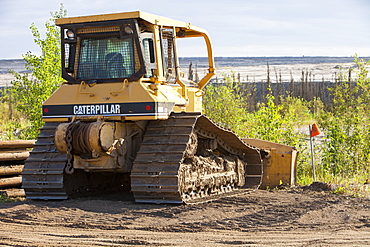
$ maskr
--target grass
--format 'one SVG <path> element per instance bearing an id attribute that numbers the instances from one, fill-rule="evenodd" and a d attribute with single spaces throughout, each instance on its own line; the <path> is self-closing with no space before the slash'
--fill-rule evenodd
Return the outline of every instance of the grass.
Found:
<path id="1" fill-rule="evenodd" d="M 30 124 L 26 117 L 25 117 L 15 109 L 9 109 L 11 108 L 9 104 L 4 102 L 0 102 L 0 141 L 9 140 L 13 140 L 21 138 L 22 139 L 21 133 L 22 129 L 27 128 Z"/>
<path id="2" fill-rule="evenodd" d="M 21 201 L 21 199 L 16 197 L 12 198 L 14 197 L 10 197 L 6 195 L 1 195 L 0 193 L 0 203 L 12 203 L 16 202 Z"/>
<path id="3" fill-rule="evenodd" d="M 369 197 L 370 195 L 370 186 L 368 185 L 362 185 L 362 184 L 346 182 L 345 184 L 337 185 L 332 193 L 340 195 L 343 195 L 353 197 Z"/>

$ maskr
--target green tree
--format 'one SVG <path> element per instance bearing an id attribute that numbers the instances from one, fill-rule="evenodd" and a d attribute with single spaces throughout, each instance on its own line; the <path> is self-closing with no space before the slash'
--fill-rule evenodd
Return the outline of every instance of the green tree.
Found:
<path id="1" fill-rule="evenodd" d="M 266 96 L 267 104 L 261 104 L 258 110 L 254 112 L 248 113 L 247 108 L 247 96 L 245 95 L 241 84 L 235 81 L 235 76 L 231 75 L 232 76 L 224 75 L 224 82 L 217 84 L 211 84 L 206 87 L 204 101 L 204 109 L 206 114 L 213 120 L 223 126 L 231 129 L 242 137 L 255 138 L 279 143 L 288 145 L 297 146 L 303 137 L 295 131 L 299 124 L 299 119 L 302 118 L 303 112 L 307 112 L 305 118 L 308 118 L 309 112 L 308 108 L 302 100 L 290 98 L 285 100 L 281 99 L 286 104 L 276 105 L 274 102 L 274 97 L 270 90 Z M 300 106 L 299 110 L 293 110 L 296 106 Z M 287 102 L 294 102 L 294 104 L 290 104 Z"/>
<path id="2" fill-rule="evenodd" d="M 227 128 L 231 129 L 240 136 L 244 136 L 245 131 L 245 127 L 244 123 L 248 115 L 247 110 L 245 96 L 241 92 L 240 84 L 235 81 L 233 76 L 224 75 L 224 83 L 209 84 L 205 89 L 204 106 L 204 112 L 214 121 Z"/>
<path id="3" fill-rule="evenodd" d="M 323 157 L 321 167 L 323 175 L 335 177 L 346 180 L 368 175 L 370 168 L 369 164 L 370 160 L 370 90 L 370 78 L 368 78 L 368 71 L 366 67 L 370 65 L 370 61 L 365 61 L 355 56 L 355 61 L 357 68 L 352 71 L 357 73 L 354 82 L 350 78 L 343 75 L 341 80 L 334 86 L 331 92 L 333 99 L 333 107 L 321 120 L 321 125 L 325 130 L 327 137 L 323 151 Z"/>
<path id="4" fill-rule="evenodd" d="M 38 129 L 43 126 L 42 115 L 42 104 L 59 86 L 63 81 L 61 74 L 61 62 L 60 55 L 61 51 L 60 46 L 60 30 L 54 23 L 54 19 L 66 16 L 66 11 L 61 4 L 60 10 L 50 14 L 52 16 L 45 24 L 46 31 L 45 38 L 42 38 L 39 30 L 33 22 L 30 27 L 35 43 L 41 48 L 41 55 L 36 55 L 29 51 L 22 56 L 26 62 L 26 68 L 32 72 L 31 75 L 27 74 L 20 74 L 13 71 L 12 73 L 15 78 L 12 82 L 11 95 L 12 102 L 15 106 L 15 108 L 28 117 L 28 118 L 33 125 L 23 131 L 22 129 L 21 138 L 29 139 L 36 138 L 38 134 Z"/>
<path id="5" fill-rule="evenodd" d="M 296 148 L 300 151 L 297 173 L 306 177 L 309 172 L 307 141 L 305 141 L 305 136 L 297 131 L 302 124 L 312 117 L 309 108 L 308 103 L 298 98 L 288 97 L 280 99 L 281 103 L 278 105 L 274 103 L 274 97 L 271 91 L 266 95 L 267 104 L 260 104 L 258 110 L 251 112 L 247 112 L 247 99 L 243 92 L 241 84 L 235 82 L 234 77 L 225 76 L 223 84 L 211 84 L 206 87 L 204 101 L 204 106 L 205 112 L 211 119 L 220 124 L 231 129 L 242 137 L 253 138 L 265 140 L 297 147 Z"/>

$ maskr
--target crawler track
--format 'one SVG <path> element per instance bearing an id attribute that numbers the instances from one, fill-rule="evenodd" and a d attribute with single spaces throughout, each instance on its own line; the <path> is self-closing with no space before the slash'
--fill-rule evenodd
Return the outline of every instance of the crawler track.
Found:
<path id="1" fill-rule="evenodd" d="M 196 203 L 211 200 L 225 193 L 235 192 L 236 188 L 256 188 L 260 185 L 262 177 L 262 162 L 261 155 L 259 150 L 246 144 L 232 132 L 216 125 L 204 115 L 174 114 L 167 120 L 149 122 L 142 144 L 134 162 L 130 177 L 130 173 L 104 173 L 98 172 L 90 173 L 76 169 L 74 173 L 70 175 L 64 172 L 67 160 L 67 156 L 56 149 L 54 142 L 54 136 L 55 130 L 59 123 L 46 123 L 42 129 L 33 149 L 25 163 L 24 169 L 22 173 L 23 183 L 27 198 L 34 199 L 65 199 L 73 197 L 97 194 L 104 191 L 129 191 L 130 185 L 136 202 L 157 203 Z"/>
<path id="2" fill-rule="evenodd" d="M 58 152 L 54 144 L 54 132 L 59 123 L 46 123 L 42 129 L 33 149 L 25 163 L 24 169 L 22 173 L 22 186 L 25 190 L 27 198 L 32 199 L 67 199 L 68 197 L 63 181 L 63 172 L 66 162 L 66 155 Z"/>
<path id="3" fill-rule="evenodd" d="M 140 150 L 134 163 L 131 175 L 131 189 L 137 202 L 158 203 L 189 203 L 208 200 L 217 195 L 233 191 L 241 186 L 252 188 L 256 188 L 260 185 L 262 176 L 262 162 L 259 150 L 246 144 L 230 131 L 215 125 L 211 120 L 204 116 L 184 115 L 173 114 L 167 121 L 154 121 L 149 124 Z M 209 140 L 216 140 L 218 146 L 212 151 L 203 145 Z"/>

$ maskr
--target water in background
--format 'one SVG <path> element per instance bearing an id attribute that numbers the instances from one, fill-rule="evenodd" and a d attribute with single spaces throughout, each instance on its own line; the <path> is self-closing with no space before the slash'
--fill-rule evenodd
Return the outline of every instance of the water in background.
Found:
<path id="1" fill-rule="evenodd" d="M 25 68 L 25 66 L 26 62 L 22 59 L 0 59 L 0 74 L 4 74 L 9 73 L 9 70 L 13 70 L 19 73 L 31 72 Z"/>
<path id="2" fill-rule="evenodd" d="M 331 105 L 331 98 L 327 88 L 331 87 L 337 76 L 340 73 L 341 65 L 353 66 L 353 57 L 215 57 L 216 74 L 211 81 L 218 82 L 222 82 L 223 73 L 229 74 L 230 67 L 238 72 L 238 80 L 241 82 L 254 82 L 252 83 L 243 83 L 244 89 L 247 95 L 253 95 L 247 99 L 252 111 L 256 105 L 265 100 L 265 95 L 267 91 L 267 86 L 266 81 L 267 77 L 266 64 L 271 65 L 270 70 L 271 70 L 270 79 L 272 92 L 276 96 L 285 94 L 289 92 L 294 96 L 310 100 L 318 96 L 327 105 Z M 19 73 L 30 72 L 26 70 L 24 59 L 4 60 L 0 60 L 0 88 L 9 86 L 13 76 L 8 71 L 13 70 Z M 208 61 L 205 57 L 184 57 L 180 59 L 180 66 L 185 74 L 188 70 L 190 61 L 193 65 L 192 69 L 197 68 L 197 74 L 203 76 L 207 73 Z M 370 60 L 370 57 L 362 57 L 366 60 Z"/>
<path id="3" fill-rule="evenodd" d="M 334 63 L 346 63 L 353 62 L 353 57 L 215 57 L 215 68 L 231 67 L 246 66 L 251 66 L 266 65 L 267 63 L 270 65 L 300 64 L 311 64 Z M 0 74 L 9 73 L 9 70 L 13 70 L 19 73 L 28 72 L 25 67 L 25 61 L 22 59 L 8 59 L 4 60 L 0 59 Z M 179 59 L 180 67 L 185 68 L 189 66 L 190 62 L 200 68 L 204 67 L 208 67 L 208 61 L 206 57 L 183 57 Z M 370 57 L 364 57 L 365 60 L 370 60 Z"/>
<path id="4" fill-rule="evenodd" d="M 278 65 L 301 64 L 311 64 L 334 63 L 348 63 L 353 62 L 354 58 L 352 57 L 323 57 L 320 56 L 316 57 L 215 57 L 215 68 L 230 67 L 248 66 L 271 65 Z M 189 66 L 190 62 L 194 65 L 196 64 L 199 68 L 208 67 L 208 62 L 207 58 L 203 57 L 185 57 L 179 59 L 180 67 L 185 68 Z M 366 60 L 370 60 L 370 57 L 362 57 Z"/>

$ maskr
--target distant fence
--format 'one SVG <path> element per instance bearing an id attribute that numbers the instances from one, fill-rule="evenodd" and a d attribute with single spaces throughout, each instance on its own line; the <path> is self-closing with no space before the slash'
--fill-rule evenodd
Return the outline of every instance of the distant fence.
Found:
<path id="1" fill-rule="evenodd" d="M 297 97 L 309 101 L 318 98 L 322 101 L 325 107 L 330 108 L 333 104 L 333 98 L 330 92 L 330 88 L 334 87 L 338 83 L 342 83 L 346 80 L 349 80 L 351 86 L 355 85 L 352 75 L 352 69 L 330 72 L 322 76 L 321 80 L 315 79 L 315 74 L 311 71 L 304 69 L 299 73 L 290 71 L 290 74 L 273 71 L 270 68 L 268 63 L 266 74 L 258 74 L 259 79 L 255 80 L 255 77 L 251 76 L 241 76 L 241 73 L 232 73 L 213 78 L 210 83 L 214 85 L 221 85 L 225 83 L 225 80 L 230 80 L 236 82 L 241 85 L 241 89 L 246 97 L 248 102 L 248 110 L 252 111 L 256 110 L 258 104 L 262 103 L 266 103 L 266 96 L 270 87 L 276 104 L 280 103 L 281 96 L 288 96 Z M 192 63 L 190 63 L 187 78 L 196 82 L 199 80 L 197 68 L 192 69 Z M 297 80 L 293 77 L 299 75 L 300 79 Z M 332 78 L 328 79 L 328 74 Z"/>
<path id="2" fill-rule="evenodd" d="M 249 100 L 248 105 L 250 105 L 250 110 L 255 110 L 257 104 L 262 103 L 266 103 L 266 95 L 268 92 L 268 87 L 270 87 L 273 95 L 274 95 L 276 104 L 280 103 L 280 96 L 286 97 L 287 96 L 298 97 L 308 101 L 314 100 L 312 99 L 316 98 L 320 98 L 324 105 L 328 107 L 332 106 L 332 97 L 328 89 L 334 86 L 334 82 L 324 81 L 313 81 L 309 82 L 287 82 L 271 83 L 269 84 L 265 82 L 251 83 L 245 83 L 241 84 L 243 89 Z"/>
<path id="3" fill-rule="evenodd" d="M 247 96 L 248 110 L 252 111 L 256 110 L 258 104 L 262 103 L 266 103 L 266 95 L 268 91 L 269 86 L 275 99 L 275 103 L 278 104 L 280 101 L 280 96 L 287 96 L 298 97 L 308 101 L 314 100 L 312 99 L 316 98 L 320 98 L 323 103 L 326 107 L 332 106 L 332 97 L 328 88 L 332 88 L 338 82 L 322 81 L 301 81 L 299 82 L 293 81 L 289 82 L 275 82 L 271 83 L 265 82 L 240 82 L 241 89 L 244 95 Z M 223 82 L 217 82 L 213 81 L 211 85 L 223 84 Z"/>

